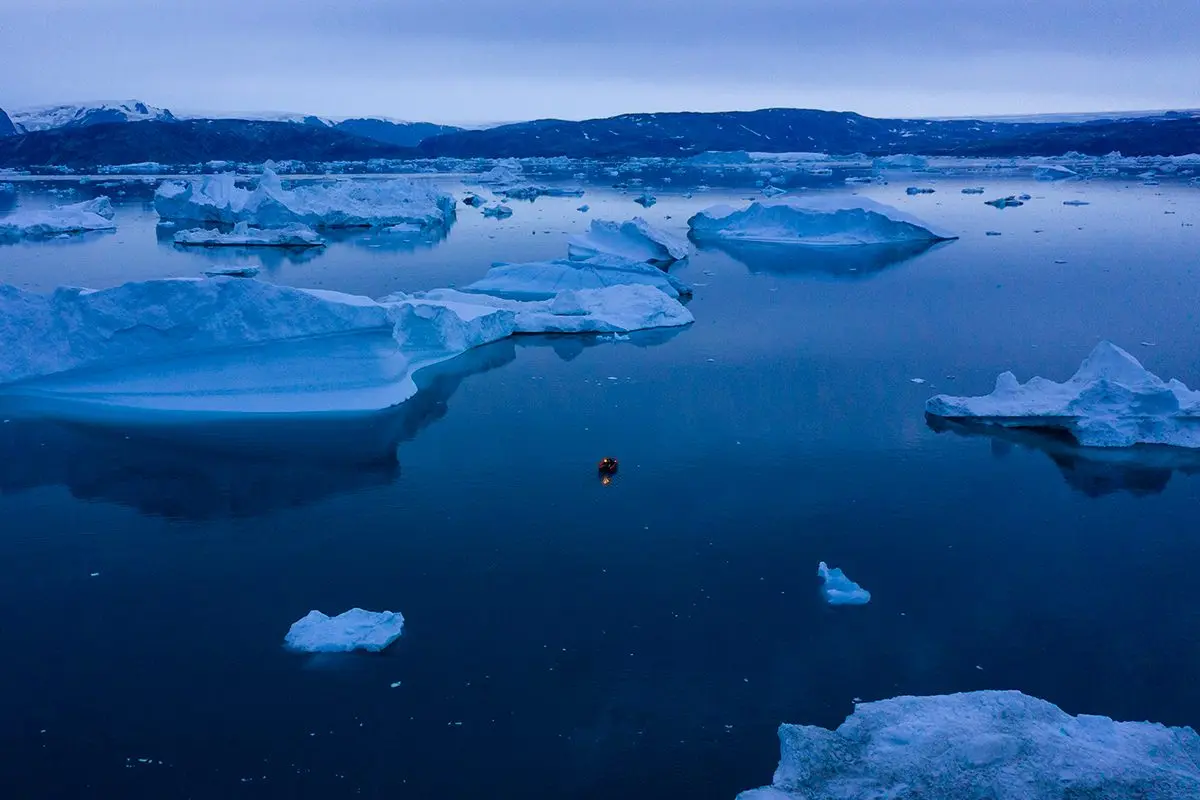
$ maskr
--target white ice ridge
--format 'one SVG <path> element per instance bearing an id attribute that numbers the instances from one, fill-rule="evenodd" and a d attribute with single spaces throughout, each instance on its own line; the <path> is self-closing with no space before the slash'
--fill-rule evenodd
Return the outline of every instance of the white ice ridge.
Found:
<path id="1" fill-rule="evenodd" d="M 1200 737 L 1189 727 L 1174 728 L 1148 722 L 1116 722 L 1107 717 L 1087 715 L 1071 716 L 1053 704 L 1015 691 L 981 691 L 922 697 L 905 696 L 857 705 L 852 715 L 833 732 L 821 727 L 785 724 L 780 727 L 781 757 L 771 786 L 740 793 L 739 800 L 864 800 L 868 798 L 919 798 L 931 800 L 1131 800 L 1190 800 L 1200 796 Z"/>
<path id="2" fill-rule="evenodd" d="M 1100 447 L 1126 447 L 1138 444 L 1154 444 L 1193 448 L 1200 447 L 1200 391 L 1193 391 L 1176 379 L 1165 382 L 1145 369 L 1135 357 L 1110 342 L 1100 342 L 1070 379 L 1060 384 L 1037 376 L 1022 385 L 1011 371 L 999 374 L 992 394 L 976 397 L 935 396 L 926 403 L 927 414 L 950 419 L 972 419 L 999 426 L 1062 430 L 1070 434 L 1080 445 Z"/>
<path id="3" fill-rule="evenodd" d="M 626 284 L 645 284 L 657 288 L 673 298 L 693 293 L 689 286 L 664 270 L 645 262 L 615 256 L 601 255 L 584 260 L 559 259 L 550 261 L 513 264 L 499 264 L 491 268 L 481 279 L 462 288 L 466 292 L 492 295 L 520 300 L 547 299 L 564 290 L 593 289 Z"/>
<path id="4" fill-rule="evenodd" d="M 247 222 L 238 222 L 230 233 L 199 228 L 177 232 L 174 237 L 174 243 L 183 246 L 222 247 L 263 247 L 308 248 L 325 247 L 326 241 L 306 225 L 294 224 L 278 228 L 263 229 L 250 227 Z"/>
<path id="5" fill-rule="evenodd" d="M 340 180 L 286 190 L 273 170 L 265 167 L 255 189 L 238 188 L 234 174 L 211 175 L 185 181 L 165 181 L 156 191 L 155 208 L 161 219 L 230 224 L 242 222 L 264 228 L 299 224 L 319 228 L 384 227 L 405 223 L 417 224 L 424 228 L 447 228 L 455 216 L 455 200 L 429 183 L 396 178 L 384 180 Z"/>
<path id="6" fill-rule="evenodd" d="M 304 617 L 292 624 L 285 638 L 285 646 L 292 650 L 303 652 L 348 652 L 361 649 L 371 652 L 379 652 L 391 645 L 402 633 L 404 621 L 402 614 L 388 611 L 372 612 L 356 608 L 332 617 L 313 609 Z"/>
<path id="7" fill-rule="evenodd" d="M 738 209 L 728 206 L 715 206 L 698 213 L 688 221 L 692 236 L 701 241 L 705 240 L 836 246 L 946 240 L 956 238 L 954 234 L 935 230 L 926 223 L 895 208 L 853 195 L 829 195 L 817 197 L 752 202 L 748 208 Z"/>
<path id="8" fill-rule="evenodd" d="M 620 223 L 612 221 L 593 219 L 588 233 L 573 237 L 569 240 L 569 257 L 578 260 L 587 259 L 602 254 L 619 256 L 637 261 L 668 264 L 688 257 L 690 248 L 686 240 L 653 226 L 640 216 Z"/>
<path id="9" fill-rule="evenodd" d="M 395 295 L 379 300 L 321 290 L 291 288 L 245 278 L 171 279 L 137 282 L 99 291 L 63 288 L 45 296 L 0 284 L 0 385 L 0 394 L 23 399 L 48 415 L 79 418 L 143 416 L 147 413 L 207 415 L 364 413 L 404 403 L 419 391 L 415 376 L 421 370 L 497 340 L 521 333 L 617 333 L 690 324 L 694 318 L 672 294 L 646 282 L 633 270 L 611 272 L 605 285 L 565 285 L 549 292 L 534 273 L 529 286 L 521 287 L 518 270 L 510 275 L 508 285 L 519 298 L 444 289 L 412 295 Z M 590 275 L 587 262 L 564 262 L 568 267 Z M 656 267 L 635 263 L 662 276 Z"/>
<path id="10" fill-rule="evenodd" d="M 871 597 L 870 592 L 864 589 L 859 584 L 849 579 L 840 568 L 829 568 L 825 562 L 820 562 L 817 573 L 824 583 L 823 589 L 828 603 L 832 605 L 859 605 L 868 603 Z"/>
<path id="11" fill-rule="evenodd" d="M 114 210 L 109 197 L 101 196 L 90 201 L 44 209 L 19 211 L 0 218 L 0 241 L 14 241 L 26 238 L 43 238 L 66 234 L 76 234 L 93 231 L 115 230 L 116 226 L 113 221 Z"/>

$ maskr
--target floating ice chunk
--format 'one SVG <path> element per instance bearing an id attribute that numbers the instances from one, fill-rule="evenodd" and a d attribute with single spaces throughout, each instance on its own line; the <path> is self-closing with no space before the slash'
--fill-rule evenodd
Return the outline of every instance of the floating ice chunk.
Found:
<path id="1" fill-rule="evenodd" d="M 396 322 L 393 335 L 402 350 L 418 358 L 441 357 L 460 353 L 508 337 L 516 331 L 515 313 L 509 310 L 478 303 L 445 301 L 435 303 L 407 300 L 395 304 L 394 311 Z"/>
<path id="2" fill-rule="evenodd" d="M 506 218 L 512 216 L 513 210 L 509 207 L 505 205 L 498 205 L 484 208 L 482 212 L 483 216 L 500 219 Z"/>
<path id="3" fill-rule="evenodd" d="M 1200 736 L 1189 727 L 1171 728 L 1148 722 L 1116 722 L 1105 716 L 1069 715 L 1051 703 L 1013 691 L 982 691 L 929 697 L 900 697 L 859 705 L 835 732 L 820 727 L 784 724 L 780 728 L 781 758 L 771 786 L 742 793 L 739 800 L 862 800 L 866 798 L 925 798 L 941 800 L 1026 800 L 1065 800 L 1069 798 L 1183 800 L 1200 796 Z"/>
<path id="4" fill-rule="evenodd" d="M 912 196 L 935 193 L 935 189 L 927 187 L 909 187 L 905 189 L 908 196 Z"/>
<path id="5" fill-rule="evenodd" d="M 374 652 L 382 651 L 402 635 L 404 617 L 398 612 L 372 612 L 355 608 L 331 618 L 317 610 L 311 611 L 291 626 L 285 638 L 285 646 L 292 650 L 303 652 L 348 652 L 359 649 Z"/>
<path id="6" fill-rule="evenodd" d="M 574 187 L 557 187 L 534 184 L 523 184 L 512 186 L 500 186 L 493 189 L 497 194 L 513 200 L 534 200 L 541 196 L 560 197 L 580 197 L 585 193 L 582 188 Z"/>
<path id="7" fill-rule="evenodd" d="M 786 190 L 774 185 L 767 185 L 762 190 L 762 194 L 767 197 L 775 197 L 786 194 Z"/>
<path id="8" fill-rule="evenodd" d="M 689 287 L 663 270 L 648 263 L 614 256 L 600 255 L 584 261 L 562 259 L 553 261 L 498 265 L 489 270 L 483 278 L 463 288 L 465 292 L 494 295 L 514 299 L 547 299 L 564 290 L 592 289 L 615 285 L 644 284 L 653 286 L 673 298 L 692 293 Z"/>
<path id="9" fill-rule="evenodd" d="M 1027 193 L 1023 193 L 1019 195 L 1018 194 L 1017 199 L 1021 201 L 1028 201 L 1032 199 L 1031 195 Z"/>
<path id="10" fill-rule="evenodd" d="M 820 562 L 817 575 L 824 581 L 824 591 L 827 601 L 832 605 L 859 605 L 868 603 L 870 599 L 870 592 L 864 589 L 858 584 L 846 577 L 842 570 L 838 568 L 829 568 L 825 562 Z"/>
<path id="11" fill-rule="evenodd" d="M 221 277 L 252 278 L 256 276 L 260 271 L 257 266 L 249 265 L 241 265 L 243 266 L 215 267 L 205 271 L 205 275 L 209 277 Z"/>
<path id="12" fill-rule="evenodd" d="M 986 190 L 982 187 L 968 187 L 962 189 L 961 193 L 965 195 L 982 195 Z"/>
<path id="13" fill-rule="evenodd" d="M 633 201 L 644 207 L 648 208 L 656 204 L 657 200 L 647 189 L 638 197 Z"/>
<path id="14" fill-rule="evenodd" d="M 1038 180 L 1049 181 L 1059 180 L 1078 177 L 1078 173 L 1068 168 L 1056 165 L 1044 165 L 1036 167 L 1033 171 L 1034 178 Z"/>
<path id="15" fill-rule="evenodd" d="M 1001 209 L 1005 208 L 1022 206 L 1025 202 L 1014 196 L 1008 196 L 1008 197 L 985 201 L 985 204 Z"/>
<path id="16" fill-rule="evenodd" d="M 1164 382 L 1144 368 L 1134 356 L 1109 342 L 1100 342 L 1071 378 L 1061 384 L 1037 376 L 1021 385 L 1011 371 L 1000 374 L 993 393 L 978 397 L 935 396 L 926 403 L 927 414 L 948 419 L 973 419 L 1000 426 L 1063 430 L 1081 445 L 1099 447 L 1126 447 L 1138 444 L 1153 444 L 1200 448 L 1200 394 L 1176 380 Z"/>
<path id="17" fill-rule="evenodd" d="M 563 290 L 543 299 L 519 300 L 487 294 L 473 294 L 451 289 L 439 289 L 421 293 L 411 298 L 412 302 L 453 305 L 471 305 L 513 312 L 516 333 L 625 333 L 642 329 L 680 327 L 695 321 L 693 315 L 677 300 L 652 286 L 641 284 L 620 284 L 594 289 Z"/>
<path id="18" fill-rule="evenodd" d="M 594 219 L 587 234 L 569 239 L 569 258 L 577 260 L 584 260 L 600 254 L 614 255 L 633 260 L 654 263 L 669 263 L 689 257 L 690 247 L 685 240 L 651 225 L 643 218 L 637 217 L 624 223 Z"/>
<path id="19" fill-rule="evenodd" d="M 895 208 L 853 195 L 835 195 L 801 199 L 755 202 L 745 209 L 737 209 L 727 206 L 714 206 L 695 215 L 688 222 L 693 237 L 702 241 L 706 239 L 732 241 L 833 246 L 945 240 L 958 238 L 952 234 L 933 230 L 928 224 Z"/>
<path id="20" fill-rule="evenodd" d="M 589 205 L 585 204 L 578 207 L 577 210 L 582 213 L 587 213 L 590 209 Z"/>
<path id="21" fill-rule="evenodd" d="M 76 234 L 94 231 L 116 230 L 113 222 L 114 210 L 109 198 L 102 196 L 89 201 L 75 204 L 57 206 L 50 209 L 21 211 L 0 218 L 0 241 L 15 241 L 25 238 L 48 238 L 68 234 Z"/>
<path id="22" fill-rule="evenodd" d="M 129 283 L 102 291 L 62 287 L 47 296 L 0 284 L 0 384 L 89 367 L 120 365 L 256 343 L 368 330 L 389 331 L 393 325 L 388 309 L 366 298 L 319 290 L 302 290 L 257 281 L 219 278 L 211 279 L 168 279 Z"/>
<path id="23" fill-rule="evenodd" d="M 159 186 L 155 196 L 155 208 L 160 218 L 229 224 L 244 222 L 262 227 L 277 227 L 301 223 L 316 228 L 382 227 L 404 223 L 418 224 L 424 228 L 447 228 L 454 219 L 454 199 L 428 183 L 396 178 L 387 180 L 340 180 L 285 190 L 275 172 L 265 167 L 257 187 L 251 191 L 238 187 L 233 174 L 210 175 L 184 182 L 168 181 Z"/>
<path id="24" fill-rule="evenodd" d="M 1090 205 L 1090 201 L 1078 200 L 1067 200 L 1063 201 L 1063 206 L 1085 206 Z"/>
<path id="25" fill-rule="evenodd" d="M 469 194 L 462 201 L 464 205 L 475 207 L 483 206 L 486 201 L 480 196 L 473 194 Z"/>
<path id="26" fill-rule="evenodd" d="M 315 248 L 324 247 L 327 243 L 314 231 L 305 225 L 295 224 L 273 229 L 251 228 L 247 222 L 238 222 L 231 233 L 223 233 L 218 230 L 194 229 L 182 231 L 175 234 L 174 243 L 183 246 L 223 247 L 260 247 Z"/>
<path id="27" fill-rule="evenodd" d="M 928 165 L 928 160 L 920 156 L 905 154 L 894 155 L 879 157 L 875 158 L 873 162 L 874 167 L 880 169 L 925 169 Z"/>

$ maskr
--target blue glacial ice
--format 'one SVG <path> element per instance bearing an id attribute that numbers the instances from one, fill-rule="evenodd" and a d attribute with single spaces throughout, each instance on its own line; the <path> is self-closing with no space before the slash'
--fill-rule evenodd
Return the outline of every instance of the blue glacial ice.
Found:
<path id="1" fill-rule="evenodd" d="M 860 605 L 868 603 L 871 597 L 870 592 L 864 589 L 858 584 L 851 580 L 838 568 L 829 568 L 825 562 L 820 562 L 817 574 L 824 581 L 823 590 L 829 605 Z"/>
<path id="2" fill-rule="evenodd" d="M 200 228 L 181 231 L 175 234 L 173 243 L 182 246 L 219 247 L 272 247 L 295 248 L 316 248 L 325 247 L 326 241 L 310 227 L 300 224 L 292 224 L 277 228 L 252 228 L 247 222 L 238 222 L 231 232 L 225 233 L 220 231 Z"/>
<path id="3" fill-rule="evenodd" d="M 338 653 L 359 650 L 378 652 L 386 648 L 402 635 L 404 618 L 399 612 L 372 612 L 356 608 L 332 617 L 314 609 L 292 625 L 285 637 L 285 645 L 288 649 L 300 652 Z"/>
<path id="4" fill-rule="evenodd" d="M 605 220 L 593 219 L 587 233 L 573 237 L 569 241 L 569 257 L 576 260 L 588 259 L 603 254 L 656 264 L 666 264 L 687 258 L 691 248 L 686 240 L 652 225 L 640 216 L 631 220 L 619 223 Z"/>
<path id="5" fill-rule="evenodd" d="M 117 227 L 113 221 L 115 214 L 109 197 L 101 196 L 89 201 L 73 204 L 56 206 L 49 209 L 20 210 L 0 218 L 0 242 L 47 238 L 53 236 L 70 235 L 96 231 L 113 231 Z"/>

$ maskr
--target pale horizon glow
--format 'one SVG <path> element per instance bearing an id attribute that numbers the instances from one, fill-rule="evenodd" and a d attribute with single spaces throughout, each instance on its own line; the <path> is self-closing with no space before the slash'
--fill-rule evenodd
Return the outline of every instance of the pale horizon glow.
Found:
<path id="1" fill-rule="evenodd" d="M 553 4 L 531 0 L 458 0 L 453 6 L 377 0 L 224 0 L 0 0 L 0 49 L 10 64 L 8 85 L 0 88 L 0 108 L 135 99 L 179 113 L 263 114 L 272 111 L 336 118 L 367 116 L 460 124 L 496 123 L 539 118 L 581 119 L 653 111 L 715 111 L 791 107 L 852 111 L 876 117 L 962 117 L 1156 110 L 1200 107 L 1200 24 L 1186 4 L 1164 0 L 1095 0 L 1083 11 L 1076 0 L 1012 0 L 994 7 L 932 0 L 745 0 L 734 7 L 716 0 L 562 0 Z"/>

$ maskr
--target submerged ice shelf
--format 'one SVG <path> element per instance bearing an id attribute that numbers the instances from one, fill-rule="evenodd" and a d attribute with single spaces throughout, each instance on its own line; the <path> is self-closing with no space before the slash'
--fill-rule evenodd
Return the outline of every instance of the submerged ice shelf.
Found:
<path id="1" fill-rule="evenodd" d="M 939 800 L 1070 800 L 1078 797 L 1093 800 L 1181 800 L 1200 796 L 1200 737 L 1190 727 L 1174 728 L 1147 722 L 1116 722 L 1105 716 L 1069 715 L 1053 704 L 1013 691 L 981 691 L 949 695 L 895 698 L 857 705 L 853 714 L 834 731 L 814 726 L 784 724 L 780 728 L 781 758 L 771 786 L 741 793 L 738 800 L 862 800 L 868 798 L 932 798 Z"/>
<path id="2" fill-rule="evenodd" d="M 1072 377 L 1061 384 L 1037 376 L 1022 385 L 1011 371 L 999 374 L 992 394 L 976 397 L 939 395 L 928 400 L 925 411 L 932 416 L 950 419 L 970 419 L 991 425 L 1055 430 L 1067 433 L 1080 445 L 1095 447 L 1127 447 L 1143 443 L 1200 449 L 1200 391 L 1193 391 L 1176 379 L 1165 382 L 1144 368 L 1134 356 L 1109 342 L 1100 342 Z"/>
<path id="3" fill-rule="evenodd" d="M 170 279 L 135 282 L 99 291 L 65 288 L 44 295 L 0 285 L 0 396 L 20 399 L 47 415 L 90 417 L 153 413 L 197 415 L 358 413 L 377 411 L 403 403 L 418 391 L 416 373 L 468 351 L 519 333 L 617 333 L 690 324 L 694 318 L 678 301 L 679 291 L 666 274 L 649 264 L 610 258 L 507 266 L 501 277 L 489 272 L 494 285 L 395 295 L 379 300 L 322 290 L 297 289 L 244 278 Z"/>

